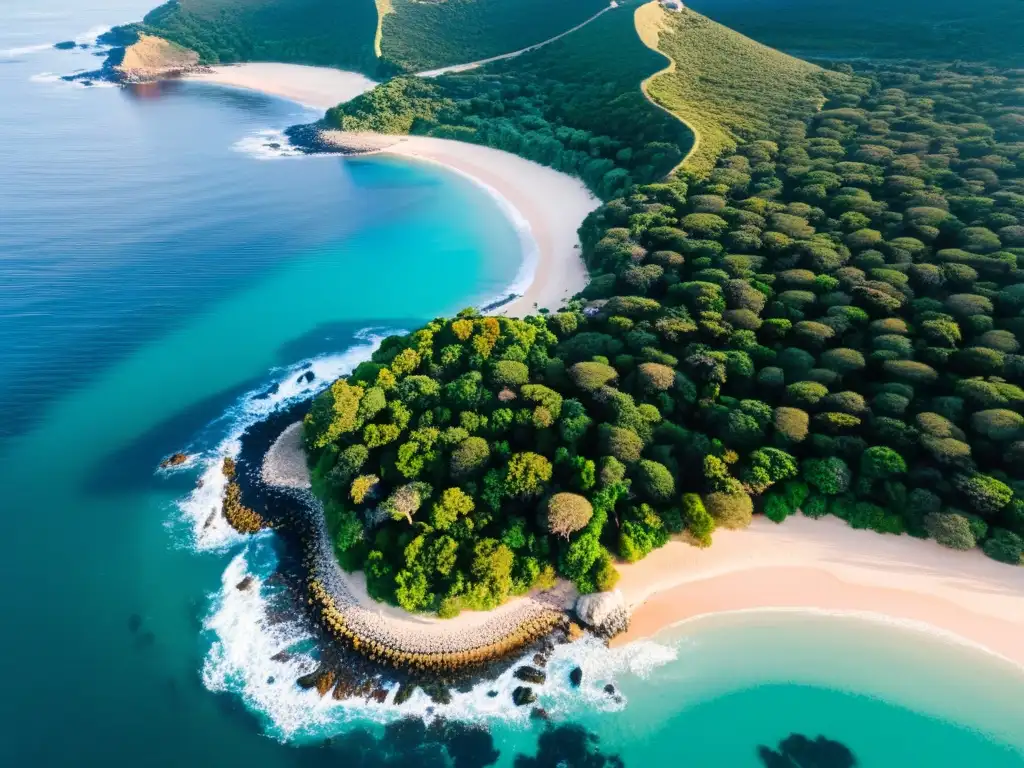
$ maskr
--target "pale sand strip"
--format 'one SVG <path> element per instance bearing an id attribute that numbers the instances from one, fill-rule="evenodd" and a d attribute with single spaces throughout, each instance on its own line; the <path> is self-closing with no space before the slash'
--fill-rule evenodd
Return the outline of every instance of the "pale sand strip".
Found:
<path id="1" fill-rule="evenodd" d="M 290 64 L 258 62 L 234 65 L 210 67 L 208 71 L 186 75 L 183 79 L 255 91 L 297 102 L 303 105 L 322 110 L 326 110 L 372 89 L 377 83 L 361 74 L 327 68 Z"/>
<path id="2" fill-rule="evenodd" d="M 265 455 L 260 474 L 266 484 L 298 491 L 312 517 L 314 537 L 310 544 L 314 571 L 333 599 L 336 608 L 344 614 L 347 626 L 365 639 L 379 642 L 394 650 L 417 653 L 460 652 L 499 642 L 514 633 L 525 622 L 570 608 L 575 603 L 576 593 L 571 584 L 560 582 L 552 589 L 512 599 L 496 609 L 484 612 L 466 611 L 452 619 L 440 619 L 432 615 L 412 614 L 396 607 L 375 601 L 368 593 L 363 572 L 347 573 L 340 567 L 332 549 L 321 504 L 308 492 L 309 478 L 301 438 L 301 422 L 296 422 L 284 430 Z"/>
<path id="3" fill-rule="evenodd" d="M 745 531 L 715 531 L 713 547 L 703 550 L 675 540 L 636 564 L 620 566 L 620 587 L 634 612 L 629 632 L 615 639 L 616 645 L 649 636 L 666 627 L 697 616 L 721 612 L 761 608 L 793 608 L 871 614 L 929 625 L 983 647 L 1024 666 L 1024 569 L 992 561 L 979 551 L 955 552 L 933 542 L 852 529 L 836 518 L 814 520 L 798 515 L 779 525 L 760 517 Z"/>

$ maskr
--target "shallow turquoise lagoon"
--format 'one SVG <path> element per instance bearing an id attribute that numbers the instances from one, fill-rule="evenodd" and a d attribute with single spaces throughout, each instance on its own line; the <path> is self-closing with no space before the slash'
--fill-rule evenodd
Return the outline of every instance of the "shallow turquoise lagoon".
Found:
<path id="1" fill-rule="evenodd" d="M 0 765 L 434 765 L 438 755 L 460 766 L 513 764 L 516 754 L 542 754 L 536 765 L 612 765 L 611 753 L 629 765 L 772 766 L 781 742 L 796 733 L 821 742 L 835 767 L 849 751 L 864 767 L 1024 765 L 1024 682 L 1019 673 L 975 651 L 902 630 L 832 618 L 737 616 L 678 627 L 651 641 L 610 652 L 594 643 L 557 650 L 541 702 L 553 719 L 547 727 L 508 705 L 508 676 L 462 695 L 443 713 L 417 698 L 404 710 L 416 719 L 396 726 L 380 707 L 332 704 L 298 692 L 290 683 L 302 662 L 303 630 L 270 615 L 268 578 L 280 554 L 270 533 L 247 541 L 206 522 L 217 493 L 211 482 L 195 492 L 195 481 L 234 444 L 243 426 L 315 390 L 365 356 L 381 334 L 502 295 L 521 267 L 519 235 L 490 198 L 458 175 L 395 160 L 259 159 L 251 150 L 310 113 L 282 101 L 201 86 L 125 91 L 55 83 L 53 74 L 97 66 L 95 51 L 56 52 L 44 45 L 139 16 L 150 5 L 142 0 L 40 1 L 0 7 L 0 104 L 0 198 L 0 484 L 6 543 L 0 601 L 5 630 L 0 641 Z M 183 448 L 196 456 L 194 466 L 172 476 L 153 471 L 162 456 Z M 482 730 L 422 725 L 437 713 L 490 729 Z M 284 644 L 301 652 L 289 667 L 268 660 Z M 233 587 L 247 573 L 260 580 L 260 590 L 244 595 Z M 586 670 L 578 692 L 565 681 L 577 663 Z M 602 688 L 615 685 L 619 702 Z"/>

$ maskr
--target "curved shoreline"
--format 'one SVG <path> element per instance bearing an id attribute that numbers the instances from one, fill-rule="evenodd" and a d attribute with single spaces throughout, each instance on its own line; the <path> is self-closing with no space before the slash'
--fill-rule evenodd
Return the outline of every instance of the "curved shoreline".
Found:
<path id="1" fill-rule="evenodd" d="M 987 559 L 980 551 L 958 552 L 942 548 L 934 542 L 852 529 L 839 519 L 814 520 L 797 515 L 778 525 L 760 517 L 745 531 L 716 531 L 713 547 L 704 551 L 675 540 L 636 564 L 620 566 L 620 586 L 633 612 L 630 630 L 612 641 L 614 645 L 648 637 L 696 617 L 748 610 L 796 610 L 853 615 L 875 614 L 896 622 L 924 625 L 1024 667 L 1024 568 L 1015 568 Z"/>
<path id="2" fill-rule="evenodd" d="M 334 554 L 322 506 L 309 489 L 309 476 L 300 442 L 301 422 L 296 422 L 285 429 L 266 453 L 260 474 L 264 482 L 271 487 L 290 490 L 303 504 L 308 528 L 303 539 L 311 600 L 325 629 L 345 644 L 374 660 L 412 669 L 449 670 L 486 662 L 519 650 L 566 624 L 566 610 L 574 601 L 575 593 L 561 585 L 549 590 L 514 599 L 489 612 L 467 611 L 452 619 L 439 619 L 433 616 L 410 614 L 395 607 L 374 601 L 368 594 L 362 573 L 345 573 Z"/>
<path id="3" fill-rule="evenodd" d="M 517 232 L 522 244 L 522 263 L 512 283 L 500 294 L 477 300 L 485 313 L 521 317 L 543 309 L 557 311 L 563 303 L 585 288 L 590 278 L 581 257 L 577 232 L 587 215 L 601 204 L 579 179 L 505 151 L 481 145 L 431 137 L 352 134 L 316 128 L 306 149 L 334 151 L 347 155 L 385 154 L 440 165 L 469 179 L 496 201 Z M 373 88 L 377 83 L 360 74 L 318 67 L 267 62 L 224 66 L 181 78 L 187 81 L 259 92 L 318 109 L 327 109 Z"/>

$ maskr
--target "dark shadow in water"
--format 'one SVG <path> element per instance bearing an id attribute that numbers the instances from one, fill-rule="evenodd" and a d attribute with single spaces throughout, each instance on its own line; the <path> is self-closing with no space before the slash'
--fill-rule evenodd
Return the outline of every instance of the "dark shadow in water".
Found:
<path id="1" fill-rule="evenodd" d="M 445 768 L 484 768 L 495 764 L 499 756 L 489 732 L 483 727 L 454 721 L 436 720 L 427 726 L 421 718 L 409 717 L 386 725 L 379 739 L 368 729 L 357 729 L 326 740 L 318 747 L 306 747 L 296 751 L 294 764 L 306 768 L 343 765 L 347 768 Z"/>
<path id="2" fill-rule="evenodd" d="M 574 768 L 623 768 L 625 762 L 617 755 L 604 754 L 600 749 L 598 736 L 577 725 L 564 725 L 547 729 L 539 738 L 536 756 L 517 755 L 514 762 L 515 768 L 559 768 L 559 766 L 570 766 Z"/>
<path id="3" fill-rule="evenodd" d="M 172 473 L 159 477 L 155 472 L 161 460 L 176 451 L 186 450 L 198 432 L 236 403 L 247 392 L 259 387 L 261 380 L 254 379 L 223 390 L 194 403 L 144 432 L 123 446 L 100 459 L 84 482 L 84 492 L 93 495 L 104 495 L 140 491 L 159 487 L 187 493 L 195 484 L 194 474 L 186 471 Z"/>
<path id="4" fill-rule="evenodd" d="M 154 473 L 162 459 L 175 452 L 187 450 L 199 433 L 233 406 L 247 393 L 264 387 L 266 395 L 276 392 L 277 383 L 284 379 L 284 371 L 264 377 L 255 378 L 217 392 L 184 408 L 141 434 L 119 449 L 101 458 L 85 483 L 84 492 L 97 495 L 133 492 L 158 487 L 185 494 L 192 488 L 195 481 L 194 473 L 182 472 L 159 475 Z M 362 342 L 354 336 L 366 327 L 366 323 L 338 322 L 319 326 L 279 347 L 274 354 L 275 361 L 282 366 L 292 366 L 305 359 L 328 354 L 339 354 Z M 424 324 L 424 320 L 384 320 L 377 327 L 390 330 L 403 329 L 411 330 Z M 296 369 L 296 378 L 302 373 Z"/>
<path id="5" fill-rule="evenodd" d="M 853 768 L 858 762 L 853 752 L 842 743 L 820 736 L 813 740 L 802 734 L 793 733 L 781 741 L 776 749 L 763 745 L 757 746 L 757 754 L 765 768 Z"/>

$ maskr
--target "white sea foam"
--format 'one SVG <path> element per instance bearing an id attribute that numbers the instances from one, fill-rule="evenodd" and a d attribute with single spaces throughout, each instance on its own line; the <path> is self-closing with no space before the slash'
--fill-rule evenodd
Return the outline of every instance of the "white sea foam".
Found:
<path id="1" fill-rule="evenodd" d="M 260 160 L 270 160 L 306 156 L 300 149 L 292 145 L 282 129 L 262 129 L 237 141 L 232 147 L 234 151 L 243 153 Z"/>
<path id="2" fill-rule="evenodd" d="M 282 741 L 323 737 L 344 730 L 348 723 L 385 722 L 409 715 L 430 719 L 437 716 L 474 722 L 500 721 L 527 724 L 532 707 L 515 707 L 511 693 L 522 683 L 513 676 L 515 667 L 532 662 L 527 653 L 495 680 L 481 682 L 467 693 L 453 692 L 450 705 L 436 705 L 420 690 L 398 708 L 391 704 L 395 691 L 390 689 L 386 706 L 358 699 L 339 700 L 297 687 L 296 678 L 316 668 L 312 637 L 298 621 L 270 620 L 270 589 L 264 581 L 275 568 L 270 532 L 244 538 L 230 528 L 219 511 L 226 482 L 220 469 L 224 456 L 237 457 L 243 430 L 269 414 L 313 394 L 369 357 L 385 335 L 382 331 L 366 330 L 357 335 L 361 342 L 339 355 L 319 358 L 273 373 L 277 388 L 269 395 L 267 386 L 248 393 L 223 415 L 222 441 L 211 450 L 200 452 L 197 464 L 203 468 L 200 486 L 179 504 L 180 519 L 187 523 L 191 545 L 200 550 L 221 549 L 245 542 L 245 547 L 232 559 L 223 574 L 220 591 L 211 596 L 211 610 L 203 625 L 212 643 L 203 663 L 202 678 L 209 690 L 238 694 L 250 709 L 264 719 L 268 734 Z M 558 646 L 549 658 L 547 684 L 535 688 L 537 704 L 553 714 L 569 714 L 582 707 L 614 711 L 627 705 L 621 694 L 608 695 L 603 687 L 625 674 L 643 676 L 677 657 L 674 648 L 646 640 L 612 650 L 590 636 L 574 644 Z M 583 671 L 583 684 L 575 689 L 569 682 L 569 672 L 578 665 Z M 281 662 L 271 658 L 285 649 L 291 654 Z M 253 582 L 243 591 L 236 585 L 251 576 Z M 312 382 L 299 375 L 308 370 L 314 374 Z"/>
<path id="3" fill-rule="evenodd" d="M 306 649 L 312 648 L 312 637 L 297 621 L 271 622 L 265 578 L 275 566 L 266 542 L 255 539 L 233 559 L 223 574 L 220 592 L 212 596 L 212 609 L 203 626 L 212 636 L 212 644 L 202 666 L 202 679 L 209 690 L 238 694 L 250 709 L 265 719 L 268 733 L 281 741 L 327 736 L 343 730 L 348 723 L 387 722 L 404 716 L 417 716 L 428 720 L 437 717 L 480 723 L 496 721 L 526 725 L 533 707 L 516 707 L 511 694 L 522 683 L 514 677 L 515 667 L 533 662 L 527 653 L 496 679 L 479 683 L 467 693 L 453 692 L 451 704 L 436 705 L 421 689 L 399 707 L 392 705 L 395 689 L 392 685 L 385 706 L 360 699 L 334 700 L 330 693 L 321 698 L 315 690 L 302 690 L 295 684 L 298 677 L 315 669 L 318 663 Z M 647 640 L 609 650 L 602 641 L 589 636 L 575 643 L 556 647 L 547 663 L 547 683 L 534 687 L 538 705 L 557 717 L 571 714 L 578 709 L 616 711 L 628 705 L 621 693 L 607 694 L 603 688 L 625 674 L 643 677 L 676 658 L 676 649 Z M 583 671 L 583 683 L 577 689 L 569 681 L 569 672 L 578 665 Z M 272 660 L 281 650 L 291 653 L 284 661 Z M 253 582 L 243 591 L 237 585 L 249 576 Z"/>
<path id="4" fill-rule="evenodd" d="M 54 48 L 55 43 L 43 43 L 34 45 L 18 47 L 0 50 L 0 57 L 14 58 L 39 52 Z"/>
<path id="5" fill-rule="evenodd" d="M 90 28 L 84 32 L 78 35 L 73 38 L 74 42 L 81 44 L 87 44 L 91 45 L 95 43 L 99 37 L 111 31 L 112 27 L 104 25 L 98 25 Z"/>
<path id="6" fill-rule="evenodd" d="M 30 82 L 41 83 L 51 83 L 60 82 L 62 76 L 59 74 L 51 72 L 43 72 L 30 77 Z"/>
<path id="7" fill-rule="evenodd" d="M 272 372 L 275 382 L 247 393 L 217 421 L 216 427 L 223 425 L 223 439 L 211 449 L 200 449 L 198 464 L 202 469 L 199 483 L 190 495 L 178 502 L 179 516 L 171 524 L 184 522 L 188 531 L 189 545 L 198 550 L 218 550 L 240 543 L 244 538 L 230 527 L 220 512 L 221 503 L 227 482 L 221 470 L 224 457 L 237 458 L 241 448 L 240 438 L 246 429 L 274 412 L 315 394 L 368 358 L 387 334 L 381 329 L 367 329 L 357 334 L 358 343 L 341 354 L 315 358 L 284 369 L 276 369 Z M 311 380 L 305 373 L 312 373 Z"/>

